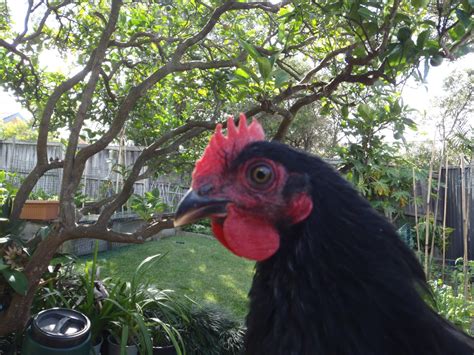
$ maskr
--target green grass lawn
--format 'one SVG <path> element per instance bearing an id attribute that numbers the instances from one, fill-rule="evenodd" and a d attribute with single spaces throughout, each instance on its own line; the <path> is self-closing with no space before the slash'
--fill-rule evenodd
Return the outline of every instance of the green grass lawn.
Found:
<path id="1" fill-rule="evenodd" d="M 182 297 L 186 296 L 199 303 L 205 302 L 218 304 L 242 319 L 247 312 L 247 295 L 253 275 L 254 263 L 233 255 L 214 239 L 195 236 L 183 236 L 179 235 L 139 245 L 133 245 L 124 247 L 111 251 L 99 253 L 98 264 L 101 268 L 101 278 L 112 276 L 126 280 L 130 280 L 133 273 L 138 264 L 146 257 L 156 254 L 166 254 L 147 274 L 148 279 L 159 288 L 175 290 L 177 296 Z M 91 260 L 92 256 L 79 258 L 78 264 Z"/>

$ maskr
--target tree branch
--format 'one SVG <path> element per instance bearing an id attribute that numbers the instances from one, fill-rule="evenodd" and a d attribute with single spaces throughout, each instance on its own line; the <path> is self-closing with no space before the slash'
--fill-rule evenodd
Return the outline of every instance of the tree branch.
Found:
<path id="1" fill-rule="evenodd" d="M 189 122 L 189 123 L 168 132 L 159 139 L 144 150 L 142 152 L 136 160 L 127 179 L 124 181 L 122 189 L 115 199 L 106 205 L 95 224 L 99 226 L 106 226 L 110 218 L 115 211 L 127 201 L 133 192 L 133 185 L 140 175 L 140 172 L 145 164 L 152 158 L 154 158 L 168 154 L 176 150 L 180 145 L 208 129 L 206 123 L 206 127 L 201 126 L 202 122 Z M 181 134 L 181 136 L 165 148 L 161 148 L 162 144 Z"/>
<path id="2" fill-rule="evenodd" d="M 217 23 L 220 17 L 225 13 L 229 11 L 240 10 L 260 9 L 268 12 L 272 12 L 276 13 L 279 9 L 292 1 L 286 0 L 278 4 L 272 4 L 268 2 L 254 2 L 248 3 L 233 1 L 228 1 L 214 10 L 205 26 L 196 34 L 179 44 L 173 57 L 177 59 L 181 58 L 185 51 L 192 46 L 201 41 L 210 33 Z"/>
<path id="3" fill-rule="evenodd" d="M 61 205 L 60 216 L 63 222 L 67 225 L 73 225 L 75 222 L 75 206 L 73 198 L 83 172 L 84 166 L 74 164 L 80 132 L 89 109 L 92 103 L 92 97 L 99 79 L 101 65 L 105 57 L 107 46 L 111 36 L 114 31 L 122 4 L 122 0 L 113 0 L 108 22 L 101 36 L 93 57 L 90 76 L 82 95 L 82 98 L 72 126 L 65 155 L 65 161 L 63 173 L 63 183 L 61 187 L 60 197 Z"/>
<path id="4" fill-rule="evenodd" d="M 329 61 L 336 57 L 338 55 L 344 53 L 346 53 L 356 47 L 356 43 L 340 48 L 329 53 L 326 56 L 319 64 L 318 66 L 308 72 L 305 76 L 299 83 L 300 84 L 304 84 L 309 82 L 315 74 L 328 65 Z"/>

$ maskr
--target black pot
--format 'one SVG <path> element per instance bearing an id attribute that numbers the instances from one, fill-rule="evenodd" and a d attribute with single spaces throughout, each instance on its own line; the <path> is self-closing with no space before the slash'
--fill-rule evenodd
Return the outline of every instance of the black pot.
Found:
<path id="1" fill-rule="evenodd" d="M 100 355 L 101 353 L 101 349 L 104 342 L 104 338 L 101 336 L 100 336 L 92 343 L 93 353 L 95 355 Z"/>
<path id="2" fill-rule="evenodd" d="M 109 335 L 107 339 L 108 341 L 108 354 L 111 355 L 120 355 L 121 353 L 121 346 L 115 340 L 112 335 Z M 135 345 L 127 345 L 125 348 L 125 353 L 128 355 L 137 355 L 138 353 L 138 347 Z"/>
<path id="3" fill-rule="evenodd" d="M 173 345 L 167 345 L 169 346 L 157 347 L 153 347 L 153 355 L 176 355 L 177 353 Z"/>

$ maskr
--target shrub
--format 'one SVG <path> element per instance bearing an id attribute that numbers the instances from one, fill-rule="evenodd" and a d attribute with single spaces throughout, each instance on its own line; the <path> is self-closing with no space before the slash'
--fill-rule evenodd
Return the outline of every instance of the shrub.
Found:
<path id="1" fill-rule="evenodd" d="M 432 288 L 437 310 L 442 316 L 467 333 L 471 334 L 471 326 L 472 316 L 474 313 L 474 303 L 470 300 L 465 300 L 462 294 L 455 292 L 452 286 L 445 284 L 440 280 L 433 280 L 429 281 Z"/>
<path id="2" fill-rule="evenodd" d="M 212 233 L 211 224 L 210 219 L 205 219 L 196 223 L 184 226 L 183 231 L 201 234 L 211 235 Z"/>
<path id="3" fill-rule="evenodd" d="M 189 318 L 190 322 L 186 325 L 183 336 L 185 340 L 186 354 L 228 355 L 239 354 L 243 349 L 243 341 L 245 330 L 241 323 L 233 317 L 226 311 L 214 305 L 199 306 L 195 305 L 189 309 Z"/>

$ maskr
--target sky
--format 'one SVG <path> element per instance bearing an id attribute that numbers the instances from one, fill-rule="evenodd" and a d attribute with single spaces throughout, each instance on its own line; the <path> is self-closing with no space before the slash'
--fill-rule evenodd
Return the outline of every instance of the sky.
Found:
<path id="1" fill-rule="evenodd" d="M 455 61 L 444 60 L 441 66 L 430 68 L 425 85 L 414 80 L 410 79 L 404 87 L 402 93 L 403 102 L 421 113 L 417 117 L 423 116 L 423 113 L 426 113 L 426 117 L 430 117 L 430 113 L 435 109 L 433 104 L 440 96 L 444 94 L 443 87 L 443 82 L 453 71 L 458 70 L 474 69 L 474 53 L 470 53 Z M 407 131 L 405 138 L 409 141 L 432 140 L 434 135 L 434 123 L 427 118 L 425 122 L 417 121 L 418 127 L 416 132 Z M 474 117 L 471 117 L 472 122 L 474 126 Z"/>

